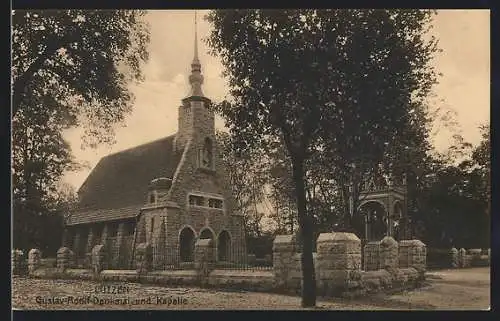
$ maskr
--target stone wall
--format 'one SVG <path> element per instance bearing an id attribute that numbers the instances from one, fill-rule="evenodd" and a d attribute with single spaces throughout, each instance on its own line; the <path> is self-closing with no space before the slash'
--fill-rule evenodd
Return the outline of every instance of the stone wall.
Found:
<path id="1" fill-rule="evenodd" d="M 284 290 L 289 288 L 291 279 L 290 275 L 292 264 L 296 264 L 294 259 L 296 242 L 295 241 L 295 235 L 277 235 L 274 240 L 273 245 L 273 268 L 274 276 L 275 288 Z"/>
<path id="2" fill-rule="evenodd" d="M 300 294 L 302 285 L 301 253 L 297 253 L 295 235 L 280 235 L 275 238 L 273 246 L 273 271 L 225 270 L 215 269 L 214 263 L 213 241 L 209 239 L 199 239 L 195 246 L 194 269 L 182 270 L 151 271 L 152 263 L 151 246 L 147 243 L 138 244 L 135 252 L 137 266 L 136 270 L 105 270 L 106 252 L 103 245 L 96 245 L 92 251 L 93 269 L 73 269 L 68 267 L 69 248 L 61 248 L 58 252 L 57 268 L 37 268 L 31 277 L 87 279 L 151 283 L 169 285 L 192 285 L 227 289 L 232 288 L 248 290 Z M 322 233 L 317 240 L 318 252 L 313 254 L 313 260 L 317 285 L 317 295 L 322 296 L 355 296 L 367 293 L 401 291 L 419 286 L 424 277 L 425 267 L 425 244 L 417 240 L 403 241 L 399 244 L 390 237 L 381 240 L 378 261 L 386 268 L 369 271 L 361 271 L 361 242 L 353 233 Z"/>
<path id="3" fill-rule="evenodd" d="M 450 251 L 451 265 L 452 268 L 458 268 L 459 266 L 458 250 L 457 249 L 453 247 Z"/>
<path id="4" fill-rule="evenodd" d="M 66 247 L 61 247 L 57 252 L 56 265 L 59 270 L 63 271 L 66 269 L 71 268 L 75 266 L 75 261 L 74 263 L 75 257 L 73 251 Z"/>
<path id="5" fill-rule="evenodd" d="M 181 144 L 184 148 L 178 168 L 173 178 L 172 186 L 167 196 L 168 201 L 175 202 L 179 205 L 178 215 L 168 215 L 168 228 L 178 232 L 170 235 L 177 235 L 183 226 L 189 226 L 199 233 L 203 228 L 210 227 L 213 231 L 215 239 L 222 230 L 228 231 L 231 237 L 231 243 L 232 253 L 237 254 L 236 261 L 243 261 L 246 251 L 244 234 L 243 217 L 233 214 L 233 207 L 234 201 L 227 180 L 227 174 L 217 151 L 217 146 L 213 124 L 213 112 L 205 111 L 202 102 L 192 102 L 191 111 L 195 120 L 193 124 L 193 131 L 186 134 L 182 129 L 178 130 L 183 138 L 179 141 L 187 141 Z M 188 195 L 191 191 L 208 194 L 222 195 L 224 199 L 224 210 L 195 206 L 191 207 L 188 203 Z M 200 169 L 198 165 L 199 150 L 202 148 L 206 137 L 210 138 L 213 143 L 213 170 Z M 177 240 L 166 240 L 171 241 L 177 242 Z"/>
<path id="6" fill-rule="evenodd" d="M 491 250 L 475 249 L 469 249 L 467 250 L 463 248 L 457 249 L 454 247 L 448 250 L 444 249 L 429 249 L 427 255 L 427 264 L 429 268 L 465 268 L 472 267 L 489 266 L 491 257 L 489 254 Z"/>
<path id="7" fill-rule="evenodd" d="M 379 261 L 380 263 L 379 267 L 382 269 L 394 269 L 399 267 L 399 247 L 397 242 L 391 236 L 386 236 L 381 240 L 380 245 L 380 257 Z M 425 267 L 425 261 L 424 264 Z"/>
<path id="8" fill-rule="evenodd" d="M 40 250 L 36 249 L 31 249 L 28 254 L 28 270 L 29 274 L 31 274 L 41 266 L 41 257 L 42 255 Z"/>
<path id="9" fill-rule="evenodd" d="M 15 249 L 11 251 L 11 264 L 12 274 L 15 275 L 23 275 L 27 274 L 28 271 L 27 266 L 27 259 L 23 251 Z"/>
<path id="10" fill-rule="evenodd" d="M 329 296 L 353 296 L 382 291 L 399 291 L 419 286 L 425 275 L 425 245 L 417 240 L 402 242 L 403 249 L 400 253 L 400 245 L 391 237 L 387 237 L 379 242 L 372 242 L 369 246 L 373 250 L 370 257 L 372 270 L 366 271 L 361 271 L 361 241 L 353 233 L 324 233 L 319 235 L 317 242 L 318 253 L 313 254 L 318 295 Z M 296 294 L 300 293 L 301 283 L 301 254 L 296 252 L 294 235 L 282 235 L 276 237 L 273 246 L 273 266 L 275 285 L 274 289 Z M 398 266 L 401 260 L 403 267 Z"/>
<path id="11" fill-rule="evenodd" d="M 98 275 L 102 270 L 107 269 L 108 265 L 109 255 L 106 250 L 105 246 L 101 244 L 94 246 L 91 253 L 91 258 L 92 270 L 95 275 Z"/>
<path id="12" fill-rule="evenodd" d="M 338 233 L 324 233 L 320 234 L 317 240 L 317 252 L 316 273 L 318 294 L 329 296 L 340 294 L 351 291 L 355 291 L 362 286 L 359 282 L 361 275 L 361 241 L 355 234 L 351 233 L 340 232 Z"/>
<path id="13" fill-rule="evenodd" d="M 414 268 L 418 270 L 421 274 L 425 273 L 426 267 L 426 245 L 419 240 L 403 240 L 399 242 L 399 268 Z"/>

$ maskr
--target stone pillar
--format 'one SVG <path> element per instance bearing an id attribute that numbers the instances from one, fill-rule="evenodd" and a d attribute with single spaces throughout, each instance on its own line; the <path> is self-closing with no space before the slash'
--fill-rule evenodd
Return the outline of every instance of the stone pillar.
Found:
<path id="1" fill-rule="evenodd" d="M 403 240 L 399 242 L 399 267 L 404 268 L 413 267 L 423 275 L 425 273 L 426 265 L 426 245 L 419 240 Z"/>
<path id="2" fill-rule="evenodd" d="M 73 248 L 72 250 L 74 254 L 75 259 L 75 263 L 78 264 L 79 255 L 80 255 L 79 251 L 81 246 L 80 241 L 81 243 L 81 231 L 79 231 L 77 230 L 75 234 Z"/>
<path id="3" fill-rule="evenodd" d="M 122 255 L 121 254 L 122 252 L 123 240 L 125 233 L 125 225 L 122 221 L 122 223 L 119 223 L 117 231 L 116 244 L 114 250 L 113 248 L 114 252 L 110 257 L 114 262 L 114 266 L 118 266 L 120 267 L 124 266 L 124 262 L 122 262 L 123 260 L 121 259 Z"/>
<path id="4" fill-rule="evenodd" d="M 398 243 L 394 239 L 394 238 L 390 236 L 386 236 L 381 240 L 380 245 L 379 267 L 382 269 L 396 269 L 399 265 L 398 247 Z"/>
<path id="5" fill-rule="evenodd" d="M 135 251 L 135 255 L 136 269 L 138 274 L 142 274 L 146 273 L 151 270 L 152 266 L 152 249 L 150 244 L 146 243 L 141 243 L 139 244 L 138 244 Z"/>
<path id="6" fill-rule="evenodd" d="M 463 248 L 461 248 L 458 253 L 458 255 L 459 267 L 462 268 L 466 267 L 467 263 L 467 257 L 466 259 L 467 254 L 465 249 Z"/>
<path id="7" fill-rule="evenodd" d="M 194 254 L 194 258 L 195 268 L 199 272 L 201 276 L 206 277 L 211 270 L 213 269 L 215 261 L 214 258 L 214 248 L 212 239 L 198 239 L 195 244 Z"/>
<path id="8" fill-rule="evenodd" d="M 66 269 L 70 267 L 71 262 L 71 252 L 69 248 L 65 247 L 61 247 L 57 252 L 56 265 L 59 270 L 63 271 Z"/>
<path id="9" fill-rule="evenodd" d="M 370 231 L 369 230 L 369 217 L 370 213 L 368 212 L 365 216 L 364 214 L 365 222 L 365 238 L 367 242 L 369 241 L 371 236 L 369 235 Z"/>
<path id="10" fill-rule="evenodd" d="M 296 244 L 295 235 L 277 235 L 273 242 L 273 269 L 275 281 L 275 287 L 279 289 L 286 289 L 289 284 L 289 274 L 291 266 L 295 252 L 295 248 Z"/>
<path id="11" fill-rule="evenodd" d="M 94 229 L 95 228 L 91 227 L 89 229 L 86 247 L 85 246 L 85 250 L 84 257 L 85 255 L 84 266 L 86 268 L 92 268 L 92 254 L 91 254 L 94 244 Z"/>
<path id="12" fill-rule="evenodd" d="M 68 258 L 69 267 L 68 265 L 69 268 L 78 267 L 77 255 L 70 249 L 69 252 L 69 260 Z"/>
<path id="13" fill-rule="evenodd" d="M 108 233 L 108 225 L 106 224 L 105 223 L 101 236 L 100 244 L 105 245 L 107 245 Z"/>
<path id="14" fill-rule="evenodd" d="M 335 232 L 333 233 L 324 233 L 320 234 L 317 240 L 317 249 L 316 276 L 318 283 L 318 292 L 322 295 L 333 295 L 341 293 L 352 287 L 357 282 L 361 279 L 361 241 L 355 234 L 343 232 Z"/>
<path id="15" fill-rule="evenodd" d="M 215 262 L 214 257 L 215 259 L 214 243 L 212 239 L 200 239 L 198 240 L 197 240 L 194 246 L 194 257 L 195 267 L 198 263 L 205 262 L 211 264 Z"/>
<path id="16" fill-rule="evenodd" d="M 62 241 L 62 247 L 66 247 L 68 246 L 69 236 L 70 236 L 69 233 L 68 228 L 65 228 L 63 232 Z"/>
<path id="17" fill-rule="evenodd" d="M 98 276 L 101 271 L 107 268 L 107 264 L 108 254 L 105 245 L 99 244 L 95 246 L 94 246 L 91 252 L 92 258 L 92 268 L 94 275 L 94 276 Z"/>
<path id="18" fill-rule="evenodd" d="M 156 244 L 154 244 L 153 264 L 154 270 L 160 270 L 164 268 L 166 260 L 167 253 L 166 246 L 166 237 L 165 233 L 166 233 L 165 221 L 163 217 L 161 217 L 160 225 L 159 230 L 158 237 L 156 240 Z"/>
<path id="19" fill-rule="evenodd" d="M 29 274 L 32 274 L 35 270 L 39 268 L 41 264 L 41 254 L 40 250 L 36 249 L 31 249 L 28 254 L 28 270 Z"/>
<path id="20" fill-rule="evenodd" d="M 137 235 L 136 240 L 138 244 L 147 242 L 146 241 L 146 226 L 144 216 L 141 216 L 141 217 L 137 223 L 136 230 Z"/>
<path id="21" fill-rule="evenodd" d="M 387 205 L 386 227 L 387 229 L 386 236 L 393 237 L 394 237 L 393 228 L 392 221 L 393 223 L 394 209 L 394 199 L 393 197 L 389 192 Z M 391 189 L 394 183 L 390 181 L 389 184 L 389 188 Z"/>
<path id="22" fill-rule="evenodd" d="M 89 229 L 88 239 L 87 240 L 87 244 L 85 249 L 85 253 L 88 253 L 92 251 L 94 244 L 94 229 L 95 228 L 91 227 Z"/>
<path id="23" fill-rule="evenodd" d="M 370 241 L 372 242 L 367 242 L 365 246 L 364 247 L 364 265 L 363 269 L 366 271 L 371 271 L 380 269 L 380 241 Z"/>
<path id="24" fill-rule="evenodd" d="M 474 266 L 481 261 L 481 254 L 482 250 L 480 249 L 469 249 L 468 252 L 470 259 L 470 265 L 473 266 Z"/>
<path id="25" fill-rule="evenodd" d="M 454 247 L 450 250 L 451 263 L 451 267 L 453 268 L 457 268 L 460 266 L 459 263 L 459 254 L 458 250 Z"/>
<path id="26" fill-rule="evenodd" d="M 11 262 L 12 274 L 15 275 L 25 275 L 26 273 L 26 259 L 24 255 L 23 251 L 15 249 L 11 251 Z"/>

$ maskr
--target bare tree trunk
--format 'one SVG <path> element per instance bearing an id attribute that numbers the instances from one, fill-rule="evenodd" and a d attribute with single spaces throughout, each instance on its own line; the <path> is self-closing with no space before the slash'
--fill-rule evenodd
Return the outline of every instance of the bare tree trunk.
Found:
<path id="1" fill-rule="evenodd" d="M 314 265 L 312 252 L 313 250 L 313 229 L 311 217 L 307 215 L 306 206 L 305 184 L 303 163 L 303 159 L 299 159 L 295 158 L 293 161 L 293 172 L 297 201 L 298 217 L 300 228 L 303 245 L 301 261 L 302 267 L 302 277 L 303 281 L 302 292 L 302 307 L 314 307 L 316 304 L 316 285 Z"/>

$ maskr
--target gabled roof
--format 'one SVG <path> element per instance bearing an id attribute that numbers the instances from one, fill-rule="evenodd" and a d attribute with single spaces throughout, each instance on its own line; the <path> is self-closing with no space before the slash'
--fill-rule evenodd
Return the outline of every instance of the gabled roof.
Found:
<path id="1" fill-rule="evenodd" d="M 79 201 L 77 208 L 69 217 L 66 224 L 71 225 L 128 218 L 134 217 L 139 214 L 139 209 L 144 206 L 147 198 L 148 185 L 152 179 L 163 177 L 172 178 L 178 165 L 182 153 L 174 153 L 173 143 L 176 135 L 172 135 L 167 137 L 113 154 L 107 156 L 101 159 L 78 191 Z"/>

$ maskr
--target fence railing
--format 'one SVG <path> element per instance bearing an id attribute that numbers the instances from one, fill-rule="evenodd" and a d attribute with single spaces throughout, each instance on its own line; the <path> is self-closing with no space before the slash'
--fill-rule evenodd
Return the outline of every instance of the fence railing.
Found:
<path id="1" fill-rule="evenodd" d="M 167 248 L 164 243 L 160 243 L 152 246 L 152 270 L 190 270 L 195 268 L 194 260 L 192 255 L 188 257 L 182 258 L 178 250 L 171 248 Z"/>
<path id="2" fill-rule="evenodd" d="M 211 261 L 215 269 L 254 270 L 273 270 L 272 242 L 270 246 L 260 247 L 254 249 L 257 254 L 252 253 L 248 254 L 244 248 L 232 248 L 229 246 L 225 249 L 214 247 Z M 195 269 L 194 246 L 191 255 L 181 255 L 179 248 L 168 247 L 165 242 L 159 242 L 152 246 L 152 270 L 158 271 L 165 270 L 191 270 Z M 135 269 L 134 244 L 134 238 L 131 234 L 130 236 L 124 236 L 120 239 L 116 236 L 108 237 L 106 241 L 107 261 L 107 268 L 116 270 L 127 269 Z M 75 257 L 76 266 L 80 268 L 91 268 L 89 252 Z"/>

